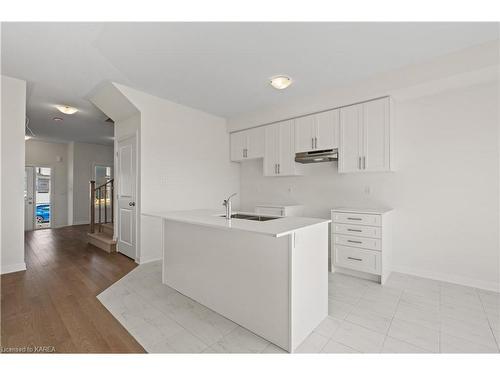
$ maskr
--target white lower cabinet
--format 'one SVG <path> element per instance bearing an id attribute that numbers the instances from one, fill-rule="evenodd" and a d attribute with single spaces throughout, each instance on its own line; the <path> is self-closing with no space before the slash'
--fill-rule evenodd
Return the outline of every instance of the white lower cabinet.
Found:
<path id="1" fill-rule="evenodd" d="M 359 271 L 380 275 L 381 273 L 381 256 L 380 252 L 367 250 L 345 246 L 339 245 L 337 243 L 335 254 L 335 265 Z"/>
<path id="2" fill-rule="evenodd" d="M 392 209 L 375 209 L 338 208 L 331 210 L 332 226 L 331 246 L 332 250 L 332 271 L 352 270 L 380 276 L 380 283 L 384 284 L 390 273 L 390 267 L 392 247 Z"/>

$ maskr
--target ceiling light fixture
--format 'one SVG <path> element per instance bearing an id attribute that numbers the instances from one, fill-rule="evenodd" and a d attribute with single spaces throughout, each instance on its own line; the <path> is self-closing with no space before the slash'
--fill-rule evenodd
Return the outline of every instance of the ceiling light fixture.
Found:
<path id="1" fill-rule="evenodd" d="M 282 75 L 277 76 L 273 77 L 270 80 L 270 84 L 275 88 L 279 90 L 281 90 L 285 89 L 291 85 L 292 81 L 290 77 Z"/>
<path id="2" fill-rule="evenodd" d="M 78 112 L 78 109 L 70 106 L 62 105 L 55 105 L 56 108 L 61 112 L 65 114 L 70 115 L 75 113 Z"/>
<path id="3" fill-rule="evenodd" d="M 53 120 L 57 122 L 61 122 L 64 120 L 62 118 L 58 117 L 54 117 Z"/>

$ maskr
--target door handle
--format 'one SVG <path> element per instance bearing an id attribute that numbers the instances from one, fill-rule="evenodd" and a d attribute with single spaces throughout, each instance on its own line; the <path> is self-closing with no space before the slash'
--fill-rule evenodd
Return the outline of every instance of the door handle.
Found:
<path id="1" fill-rule="evenodd" d="M 129 206 L 134 207 L 135 206 L 135 202 L 129 202 Z"/>

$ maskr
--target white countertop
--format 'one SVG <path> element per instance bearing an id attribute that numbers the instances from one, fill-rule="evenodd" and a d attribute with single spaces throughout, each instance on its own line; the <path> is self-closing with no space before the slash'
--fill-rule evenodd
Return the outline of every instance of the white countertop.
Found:
<path id="1" fill-rule="evenodd" d="M 363 208 L 343 207 L 337 207 L 330 210 L 333 211 L 339 212 L 354 213 L 377 214 L 383 214 L 392 211 L 392 208 L 383 207 L 379 208 Z"/>
<path id="2" fill-rule="evenodd" d="M 289 216 L 263 222 L 241 219 L 235 219 L 227 220 L 219 215 L 224 215 L 223 211 L 204 209 L 167 212 L 159 212 L 143 213 L 143 215 L 158 217 L 169 220 L 223 229 L 234 230 L 238 230 L 279 237 L 293 233 L 294 231 L 318 224 L 332 222 L 328 219 L 324 219 L 303 217 L 295 217 Z M 256 215 L 255 213 L 239 212 L 233 212 L 233 214 L 238 213 Z M 270 216 L 268 215 L 259 215 L 262 216 Z"/>

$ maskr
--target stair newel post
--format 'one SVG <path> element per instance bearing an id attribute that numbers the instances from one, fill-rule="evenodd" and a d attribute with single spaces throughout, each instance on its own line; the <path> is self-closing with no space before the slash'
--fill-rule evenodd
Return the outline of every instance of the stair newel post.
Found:
<path id="1" fill-rule="evenodd" d="M 91 180 L 90 183 L 90 200 L 89 198 L 90 204 L 90 233 L 94 233 L 95 229 L 95 181 Z"/>
<path id="2" fill-rule="evenodd" d="M 107 212 L 108 204 L 107 200 L 108 194 L 107 188 L 108 188 L 107 184 L 103 186 L 104 194 L 104 223 L 107 223 Z"/>
<path id="3" fill-rule="evenodd" d="M 101 191 L 102 187 L 99 187 L 97 191 L 98 191 L 98 214 L 99 230 L 100 232 L 101 226 Z"/>
<path id="4" fill-rule="evenodd" d="M 110 190 L 111 196 L 111 223 L 114 223 L 114 180 L 111 180 L 110 182 L 111 188 L 111 192 Z"/>

